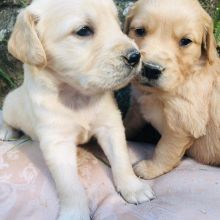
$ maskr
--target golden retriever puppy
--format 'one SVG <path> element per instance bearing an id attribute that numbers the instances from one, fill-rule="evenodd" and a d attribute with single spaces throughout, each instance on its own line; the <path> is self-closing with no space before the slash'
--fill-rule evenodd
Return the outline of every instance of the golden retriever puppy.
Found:
<path id="1" fill-rule="evenodd" d="M 135 167 L 136 174 L 144 178 L 149 179 L 159 176 L 171 170 L 178 165 L 185 152 L 198 161 L 205 164 L 220 165 L 220 61 L 216 50 L 216 46 L 213 34 L 213 24 L 211 18 L 200 5 L 197 0 L 140 0 L 134 6 L 128 15 L 125 29 L 128 34 L 139 46 L 143 59 L 143 66 L 141 75 L 133 84 L 133 105 L 126 121 L 128 121 L 128 133 L 130 133 L 142 125 L 144 119 L 149 122 L 159 131 L 162 136 L 156 148 L 152 159 L 139 162 Z"/>
<path id="2" fill-rule="evenodd" d="M 140 67 L 140 55 L 133 41 L 120 31 L 116 8 L 112 0 L 35 0 L 32 4 L 22 11 L 18 16 L 8 47 L 11 54 L 24 63 L 24 82 L 21 86 L 6 97 L 3 108 L 3 115 L 4 125 L 0 130 L 0 140 L 9 140 L 18 134 L 15 130 L 21 130 L 35 140 L 39 141 L 42 152 L 56 184 L 61 206 L 59 220 L 90 220 L 86 195 L 78 176 L 76 162 L 76 145 L 86 143 L 91 137 L 95 136 L 109 159 L 112 169 L 114 181 L 117 189 L 128 202 L 133 203 L 143 202 L 152 199 L 154 195 L 149 186 L 136 177 L 130 163 L 126 145 L 124 130 L 120 113 L 113 98 L 113 90 L 125 85 L 133 78 Z"/>

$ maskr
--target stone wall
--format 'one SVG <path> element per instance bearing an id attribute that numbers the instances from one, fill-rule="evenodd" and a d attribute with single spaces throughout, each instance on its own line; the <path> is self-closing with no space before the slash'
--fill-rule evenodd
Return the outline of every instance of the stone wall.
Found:
<path id="1" fill-rule="evenodd" d="M 29 2 L 29 0 L 0 0 L 0 71 L 6 73 L 15 80 L 15 81 L 17 85 L 21 81 L 22 75 L 22 71 L 21 64 L 17 61 L 10 55 L 7 52 L 7 41 L 18 13 L 21 8 L 26 6 Z M 123 21 L 123 13 L 124 9 L 130 2 L 134 2 L 136 0 L 115 0 L 116 3 L 118 7 L 121 20 Z M 216 7 L 218 0 L 201 0 L 203 4 L 208 10 L 212 15 L 215 7 Z M 0 99 L 1 101 L 1 96 L 4 96 L 8 89 L 11 89 L 0 79 Z"/>
<path id="2" fill-rule="evenodd" d="M 5 73 L 9 75 L 13 80 L 15 83 L 15 87 L 21 81 L 22 75 L 22 67 L 20 62 L 16 60 L 10 55 L 8 54 L 7 49 L 7 42 L 16 19 L 16 17 L 20 9 L 28 4 L 28 1 L 24 0 L 0 0 L 0 54 L 0 71 Z M 10 86 L 6 85 L 1 79 L 1 76 L 0 79 L 0 107 L 1 105 L 1 97 L 2 97 L 7 93 L 9 89 L 11 89 L 12 85 Z"/>

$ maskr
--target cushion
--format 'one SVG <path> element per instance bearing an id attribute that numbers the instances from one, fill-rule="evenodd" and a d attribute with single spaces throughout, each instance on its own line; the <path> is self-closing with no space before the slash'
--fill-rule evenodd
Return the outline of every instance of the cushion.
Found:
<path id="1" fill-rule="evenodd" d="M 99 149 L 94 144 L 90 144 L 83 148 L 79 146 L 78 153 L 78 164 L 79 174 L 88 196 L 92 219 L 97 220 L 196 220 L 220 220 L 220 169 L 215 167 L 208 166 L 200 164 L 189 158 L 184 158 L 180 165 L 171 172 L 153 180 L 146 182 L 152 185 L 157 197 L 152 201 L 137 205 L 127 204 L 115 190 L 112 180 L 111 170 L 104 159 L 96 159 L 102 157 Z M 0 142 L 0 220 L 56 220 L 59 210 L 59 202 L 57 196 L 54 182 L 46 166 L 37 142 L 33 142 L 25 137 L 14 142 Z M 136 143 L 130 142 L 128 145 L 132 164 L 152 154 L 153 147 L 144 143 Z"/>

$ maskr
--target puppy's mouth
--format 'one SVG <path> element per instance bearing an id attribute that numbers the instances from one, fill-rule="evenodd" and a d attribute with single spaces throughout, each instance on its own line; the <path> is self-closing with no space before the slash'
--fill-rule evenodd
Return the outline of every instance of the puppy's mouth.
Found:
<path id="1" fill-rule="evenodd" d="M 137 76 L 136 78 L 135 76 L 135 83 L 137 83 L 147 87 L 158 87 L 158 79 L 150 79 L 145 76 L 144 77 L 143 70 L 144 72 L 143 68 L 141 71 Z"/>
<path id="2" fill-rule="evenodd" d="M 155 87 L 155 85 L 149 82 L 144 82 L 146 83 L 140 83 L 144 86 L 151 87 Z"/>
<path id="3" fill-rule="evenodd" d="M 133 66 L 129 65 L 126 64 L 128 63 L 124 63 L 117 66 L 114 66 L 113 75 L 111 75 L 112 82 L 112 86 L 114 90 L 117 90 L 125 86 L 131 82 L 135 77 L 137 77 L 140 71 L 141 67 L 141 63 L 137 63 L 137 64 Z"/>
<path id="4" fill-rule="evenodd" d="M 158 83 L 160 78 L 162 74 L 165 70 L 166 69 L 159 64 L 154 62 L 149 62 L 149 61 L 147 62 L 143 62 L 141 71 L 138 78 L 139 78 L 139 83 L 145 86 L 152 87 L 158 87 Z"/>
<path id="5" fill-rule="evenodd" d="M 132 70 L 127 71 L 124 75 L 123 75 L 119 77 L 115 77 L 113 88 L 115 90 L 121 89 L 122 88 L 128 84 L 138 75 L 138 71 Z"/>

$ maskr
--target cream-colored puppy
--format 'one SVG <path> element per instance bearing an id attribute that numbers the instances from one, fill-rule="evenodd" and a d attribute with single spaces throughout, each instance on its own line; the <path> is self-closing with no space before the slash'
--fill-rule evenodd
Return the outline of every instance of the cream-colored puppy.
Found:
<path id="1" fill-rule="evenodd" d="M 213 34 L 213 24 L 211 18 L 202 8 L 197 0 L 140 0 L 134 6 L 127 18 L 126 31 L 129 35 L 139 45 L 143 59 L 143 66 L 142 73 L 138 81 L 133 84 L 133 106 L 127 119 L 128 132 L 131 133 L 138 128 L 142 124 L 144 119 L 150 122 L 162 135 L 151 160 L 142 161 L 135 166 L 135 170 L 138 175 L 144 178 L 149 179 L 156 177 L 165 173 L 177 166 L 185 152 L 200 162 L 207 164 L 220 165 L 220 61 L 216 49 L 215 40 Z"/>
<path id="2" fill-rule="evenodd" d="M 140 55 L 134 43 L 125 35 L 121 32 L 118 20 L 116 8 L 111 0 L 35 0 L 31 5 L 22 11 L 19 15 L 9 42 L 9 50 L 13 55 L 24 63 L 24 82 L 21 87 L 10 93 L 6 98 L 3 108 L 4 127 L 0 131 L 0 139 L 9 140 L 18 134 L 16 130 L 21 130 L 34 140 L 38 140 L 45 159 L 55 181 L 60 200 L 61 209 L 59 219 L 66 220 L 86 220 L 90 219 L 86 195 L 77 174 L 76 159 L 76 145 L 85 143 L 93 136 L 95 136 L 109 159 L 112 169 L 114 181 L 117 189 L 128 202 L 135 203 L 147 201 L 154 197 L 150 187 L 136 177 L 129 160 L 123 126 L 120 113 L 113 98 L 112 90 L 116 89 L 128 83 L 135 75 L 139 68 Z"/>

